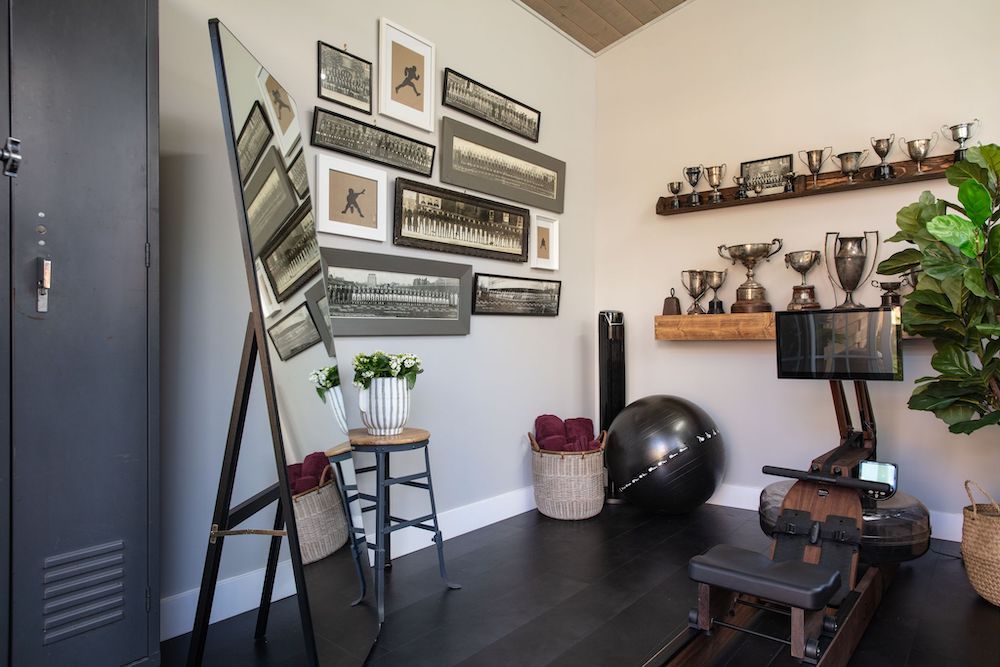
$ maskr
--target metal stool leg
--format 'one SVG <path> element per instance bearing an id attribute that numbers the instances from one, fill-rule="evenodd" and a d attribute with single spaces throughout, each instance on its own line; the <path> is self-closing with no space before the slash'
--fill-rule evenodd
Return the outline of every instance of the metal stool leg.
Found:
<path id="1" fill-rule="evenodd" d="M 386 484 L 386 469 L 385 465 L 388 454 L 384 452 L 376 452 L 376 507 L 375 532 L 376 536 L 375 565 L 375 589 L 377 604 L 378 618 L 380 626 L 384 621 L 384 586 L 386 554 L 385 549 L 387 521 L 388 514 L 386 504 L 386 499 L 388 488 Z"/>
<path id="2" fill-rule="evenodd" d="M 356 606 L 363 600 L 366 594 L 366 582 L 361 561 L 362 555 L 362 549 L 367 549 L 358 538 L 351 511 L 341 461 L 337 460 L 333 463 L 336 479 L 342 502 L 347 522 L 352 553 L 360 588 L 360 592 L 358 598 L 352 602 L 350 606 Z"/>
<path id="3" fill-rule="evenodd" d="M 460 585 L 449 581 L 446 570 L 443 548 L 443 540 L 438 521 L 432 483 L 429 455 L 429 448 L 425 445 L 424 449 L 427 478 L 427 487 L 429 495 L 434 528 L 435 531 L 433 540 L 436 544 L 441 579 L 446 584 L 448 588 L 454 590 L 461 589 Z"/>

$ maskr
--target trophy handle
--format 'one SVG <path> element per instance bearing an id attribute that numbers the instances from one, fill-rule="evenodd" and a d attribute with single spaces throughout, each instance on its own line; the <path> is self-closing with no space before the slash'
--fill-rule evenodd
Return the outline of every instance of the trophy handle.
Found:
<path id="1" fill-rule="evenodd" d="M 871 255 L 872 259 L 871 267 L 859 284 L 867 281 L 872 274 L 876 266 L 877 262 L 879 236 L 879 232 L 877 231 L 869 231 L 864 233 L 865 243 L 865 251 L 866 255 Z M 872 244 L 869 240 L 869 236 L 874 236 L 874 246 Z M 873 247 L 875 251 L 869 252 Z"/>
<path id="2" fill-rule="evenodd" d="M 981 125 L 981 120 L 975 117 L 970 125 L 970 138 L 971 140 L 972 133 L 971 126 L 975 126 L 977 129 L 977 131 L 981 131 L 982 123 Z"/>
<path id="3" fill-rule="evenodd" d="M 809 167 L 807 160 L 803 157 L 806 153 L 805 149 L 798 151 L 798 156 L 800 160 L 808 169 L 808 165 Z"/>
<path id="4" fill-rule="evenodd" d="M 829 160 L 833 157 L 832 150 L 833 150 L 832 146 L 828 146 L 823 148 L 821 152 L 821 157 L 820 168 L 828 160 Z M 830 153 L 825 159 L 822 157 L 822 153 L 827 151 L 829 149 Z"/>
<path id="5" fill-rule="evenodd" d="M 943 124 L 940 128 L 941 132 L 942 132 L 942 136 L 947 133 L 950 129 L 950 128 L 947 124 Z"/>
<path id="6" fill-rule="evenodd" d="M 841 289 L 839 290 L 844 291 L 843 287 L 835 282 L 834 277 L 836 274 L 835 268 L 830 266 L 830 258 L 835 254 L 830 251 L 831 245 L 831 235 L 833 238 L 833 246 L 835 251 L 836 242 L 839 237 L 839 232 L 827 232 L 825 238 L 824 247 L 826 267 L 828 271 L 828 277 L 834 290 Z M 835 295 L 835 301 L 837 300 L 836 293 Z"/>
<path id="7" fill-rule="evenodd" d="M 777 244 L 777 247 L 765 257 L 765 261 L 769 261 L 770 257 L 778 253 L 781 249 L 783 245 L 783 240 L 778 238 L 772 239 L 771 245 Z"/>
<path id="8" fill-rule="evenodd" d="M 725 249 L 728 247 L 724 244 L 717 247 L 719 256 L 725 259 L 731 260 L 733 265 L 736 265 L 736 260 L 731 255 L 727 256 L 728 255 L 723 254 L 723 249 Z"/>
<path id="9" fill-rule="evenodd" d="M 905 137 L 901 136 L 899 139 L 898 144 L 899 149 L 908 155 L 906 144 L 907 143 Z"/>
<path id="10" fill-rule="evenodd" d="M 895 140 L 895 136 L 894 133 L 891 133 L 889 140 L 890 147 L 894 144 Z"/>
<path id="11" fill-rule="evenodd" d="M 932 139 L 930 148 L 927 150 L 929 155 L 934 149 L 938 141 L 939 137 L 938 133 L 936 131 L 932 133 Z"/>
<path id="12" fill-rule="evenodd" d="M 863 149 L 861 158 L 859 161 L 858 165 L 859 169 L 865 162 L 869 156 L 870 153 L 868 149 Z"/>
<path id="13" fill-rule="evenodd" d="M 727 172 L 727 165 L 728 164 L 724 163 L 721 165 L 722 169 L 722 174 L 720 178 L 720 180 L 724 179 Z"/>

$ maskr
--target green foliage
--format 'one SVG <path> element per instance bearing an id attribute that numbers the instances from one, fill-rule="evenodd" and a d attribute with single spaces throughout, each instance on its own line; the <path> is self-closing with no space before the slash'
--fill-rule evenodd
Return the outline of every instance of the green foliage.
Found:
<path id="1" fill-rule="evenodd" d="M 355 356 L 353 363 L 355 371 L 354 380 L 355 385 L 362 388 L 370 388 L 372 380 L 376 378 L 402 378 L 406 380 L 408 388 L 412 390 L 415 385 L 417 375 L 423 372 L 420 359 L 416 356 L 408 353 L 398 354 L 388 354 L 382 351 L 377 351 L 369 355 L 361 353 Z"/>
<path id="2" fill-rule="evenodd" d="M 315 390 L 317 394 L 325 404 L 326 396 L 328 390 L 340 385 L 339 368 L 335 365 L 314 370 L 310 373 L 309 379 L 315 386 Z"/>
<path id="3" fill-rule="evenodd" d="M 966 160 L 947 168 L 948 183 L 958 188 L 958 205 L 936 198 L 929 192 L 922 193 L 919 200 L 899 210 L 896 220 L 899 231 L 886 242 L 903 242 L 911 245 L 878 264 L 878 273 L 895 276 L 916 269 L 920 273 L 914 291 L 907 297 L 901 313 L 905 332 L 931 339 L 936 347 L 930 365 L 939 374 L 918 379 L 908 404 L 911 409 L 930 411 L 947 424 L 952 433 L 971 433 L 983 427 L 1000 425 L 1000 252 L 1000 146 L 992 145 L 969 148 Z"/>

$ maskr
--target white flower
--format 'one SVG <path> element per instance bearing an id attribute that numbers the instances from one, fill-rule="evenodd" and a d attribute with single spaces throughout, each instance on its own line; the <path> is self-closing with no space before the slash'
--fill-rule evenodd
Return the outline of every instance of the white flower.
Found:
<path id="1" fill-rule="evenodd" d="M 416 362 L 411 358 L 408 358 L 403 362 L 405 367 L 410 368 L 414 366 Z"/>

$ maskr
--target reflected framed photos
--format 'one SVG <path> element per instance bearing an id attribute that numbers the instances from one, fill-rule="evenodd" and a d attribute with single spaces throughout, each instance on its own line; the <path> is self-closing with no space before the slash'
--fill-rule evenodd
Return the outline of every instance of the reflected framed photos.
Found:
<path id="1" fill-rule="evenodd" d="M 298 152 L 289 165 L 287 170 L 289 178 L 297 195 L 301 199 L 305 199 L 309 194 L 309 186 L 307 172 L 304 161 L 304 151 L 300 148 Z"/>
<path id="2" fill-rule="evenodd" d="M 273 132 L 260 101 L 255 101 L 245 121 L 237 139 L 238 167 L 242 183 L 246 183 L 273 136 Z"/>
<path id="3" fill-rule="evenodd" d="M 284 301 L 320 270 L 320 258 L 312 207 L 310 201 L 306 201 L 282 229 L 271 244 L 260 254 L 269 283 L 278 303 Z"/>
<path id="4" fill-rule="evenodd" d="M 541 115 L 539 111 L 449 68 L 444 69 L 442 104 L 473 116 L 534 142 L 538 142 Z"/>
<path id="5" fill-rule="evenodd" d="M 320 276 L 305 292 L 306 304 L 315 323 L 330 357 L 336 357 L 334 339 L 330 328 L 329 317 L 329 308 L 324 281 Z"/>
<path id="6" fill-rule="evenodd" d="M 425 335 L 468 335 L 470 320 L 473 270 L 471 265 L 442 262 L 402 256 L 360 252 L 323 247 L 321 253 L 325 272 L 331 330 L 338 336 Z"/>
<path id="7" fill-rule="evenodd" d="M 786 174 L 793 171 L 793 158 L 790 154 L 763 159 L 741 162 L 740 174 L 750 186 L 749 197 L 775 194 L 784 192 Z M 752 187 L 759 182 L 763 187 L 762 192 L 758 195 Z"/>
<path id="8" fill-rule="evenodd" d="M 432 175 L 436 146 L 423 142 L 317 107 L 314 111 L 311 138 L 312 145 L 428 177 Z"/>
<path id="9" fill-rule="evenodd" d="M 396 178 L 393 243 L 398 245 L 515 262 L 527 262 L 530 215 L 526 209 L 406 179 Z"/>
<path id="10" fill-rule="evenodd" d="M 274 347 L 282 361 L 287 361 L 319 342 L 321 338 L 320 334 L 305 303 L 303 303 L 268 328 L 268 334 Z"/>
<path id="11" fill-rule="evenodd" d="M 252 249 L 255 257 L 261 255 L 261 250 L 269 244 L 282 225 L 297 208 L 298 200 L 278 148 L 272 145 L 265 153 L 249 181 L 244 188 L 244 199 Z"/>
<path id="12" fill-rule="evenodd" d="M 327 155 L 317 155 L 316 163 L 318 231 L 383 242 L 387 239 L 387 208 L 386 203 L 387 173 L 383 170 Z"/>
<path id="13" fill-rule="evenodd" d="M 372 113 L 372 86 L 373 66 L 371 62 L 328 44 L 322 41 L 318 41 L 317 67 L 318 71 L 318 97 L 370 114 Z"/>
<path id="14" fill-rule="evenodd" d="M 562 213 L 564 206 L 566 163 L 503 138 L 445 116 L 442 121 L 441 160 L 441 181 L 497 196 L 558 213 Z"/>
<path id="15" fill-rule="evenodd" d="M 533 268 L 555 271 L 559 270 L 559 221 L 553 217 L 536 214 L 531 229 L 530 242 L 529 265 Z"/>
<path id="16" fill-rule="evenodd" d="M 558 317 L 561 295 L 561 281 L 476 273 L 475 278 L 472 314 L 538 316 Z"/>
<path id="17" fill-rule="evenodd" d="M 276 135 L 283 157 L 290 157 L 296 147 L 300 142 L 300 123 L 295 102 L 287 92 L 267 70 L 261 67 L 258 72 L 258 84 L 271 125 Z"/>
<path id="18" fill-rule="evenodd" d="M 435 70 L 435 49 L 434 44 L 386 18 L 381 18 L 379 24 L 380 67 L 379 72 L 379 113 L 430 132 L 434 130 Z"/>

